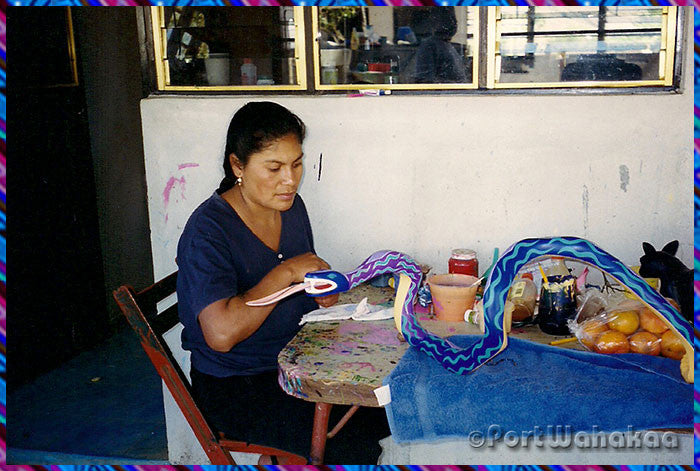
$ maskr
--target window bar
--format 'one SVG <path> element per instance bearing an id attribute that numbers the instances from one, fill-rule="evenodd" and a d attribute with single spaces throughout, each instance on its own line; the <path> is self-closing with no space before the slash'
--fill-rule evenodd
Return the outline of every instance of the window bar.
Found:
<path id="1" fill-rule="evenodd" d="M 606 38 L 605 30 L 606 26 L 606 6 L 599 6 L 598 17 L 598 39 L 599 45 L 598 49 L 600 50 L 600 43 L 604 42 Z"/>
<path id="2" fill-rule="evenodd" d="M 302 26 L 304 23 L 304 12 L 303 7 L 294 7 L 294 56 L 296 75 L 296 86 L 292 87 L 294 89 L 300 89 L 305 90 L 307 86 L 306 55 L 306 39 L 305 32 Z"/>
<path id="3" fill-rule="evenodd" d="M 71 69 L 72 83 L 68 84 L 74 86 L 79 84 L 78 74 L 77 69 L 77 62 L 74 36 L 74 32 L 72 18 L 72 13 L 71 8 L 69 5 L 66 9 L 67 37 L 67 46 L 68 50 Z"/>
<path id="4" fill-rule="evenodd" d="M 500 24 L 501 14 L 501 7 L 491 7 L 494 9 L 489 8 L 487 20 L 488 21 L 487 36 L 487 52 L 489 59 L 487 62 L 487 88 L 494 88 L 497 81 L 497 74 L 499 74 L 501 62 L 500 57 L 500 46 L 499 41 L 497 41 L 498 36 L 496 31 Z M 490 58 L 493 54 L 493 59 Z"/>
<path id="5" fill-rule="evenodd" d="M 673 81 L 673 54 L 676 37 L 675 36 L 677 17 L 677 7 L 663 7 L 662 12 L 662 20 L 661 43 L 659 57 L 659 79 L 664 81 L 664 85 L 671 86 Z"/>
<path id="6" fill-rule="evenodd" d="M 161 90 L 170 82 L 169 69 L 165 65 L 166 58 L 164 52 L 164 44 L 167 44 L 164 15 L 163 15 L 158 7 L 151 7 L 151 18 L 152 28 L 155 34 L 153 35 L 156 43 L 154 45 L 154 50 L 156 69 L 157 89 Z"/>

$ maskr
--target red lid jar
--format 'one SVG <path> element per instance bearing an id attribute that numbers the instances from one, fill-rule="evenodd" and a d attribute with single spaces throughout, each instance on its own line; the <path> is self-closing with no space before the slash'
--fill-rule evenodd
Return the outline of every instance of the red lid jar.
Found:
<path id="1" fill-rule="evenodd" d="M 448 269 L 449 273 L 463 274 L 478 277 L 478 262 L 475 250 L 465 249 L 453 249 L 448 264 Z"/>

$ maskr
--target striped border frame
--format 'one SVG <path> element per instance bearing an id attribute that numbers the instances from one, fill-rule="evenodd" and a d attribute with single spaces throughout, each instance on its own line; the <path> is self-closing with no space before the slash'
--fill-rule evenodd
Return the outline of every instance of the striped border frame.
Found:
<path id="1" fill-rule="evenodd" d="M 700 82 L 700 0 L 688 1 L 590 0 L 494 0 L 483 2 L 472 0 L 369 0 L 365 1 L 351 0 L 187 0 L 183 1 L 105 0 L 0 0 L 0 218 L 0 467 L 17 471 L 222 471 L 232 470 L 251 471 L 263 468 L 254 466 L 109 466 L 105 465 L 43 466 L 4 466 L 6 446 L 6 218 L 6 68 L 6 9 L 8 5 L 35 6 L 136 6 L 165 5 L 236 6 L 378 6 L 519 5 L 542 6 L 573 5 L 670 5 L 683 6 L 692 5 L 696 11 L 694 18 L 694 89 L 695 93 L 694 122 L 694 216 L 695 236 L 694 240 L 695 356 L 695 365 L 699 360 L 700 335 L 698 328 L 700 324 L 700 275 L 700 236 L 698 232 L 700 225 L 700 98 L 698 94 Z M 569 466 L 465 466 L 339 466 L 264 466 L 269 470 L 280 469 L 339 471 L 679 471 L 693 471 L 693 466 L 595 466 L 591 465 Z M 699 449 L 700 445 L 700 390 L 695 382 L 694 407 L 694 431 L 695 465 L 700 469 Z"/>

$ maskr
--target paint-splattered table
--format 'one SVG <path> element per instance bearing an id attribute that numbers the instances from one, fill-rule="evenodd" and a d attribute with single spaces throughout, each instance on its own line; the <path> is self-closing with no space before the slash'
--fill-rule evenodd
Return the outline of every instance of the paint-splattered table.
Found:
<path id="1" fill-rule="evenodd" d="M 400 341 L 393 319 L 378 321 L 358 321 L 350 320 L 307 323 L 279 355 L 280 375 L 280 385 L 288 394 L 311 401 L 338 404 L 353 404 L 378 407 L 378 403 L 373 390 L 381 385 L 383 378 L 389 374 L 408 347 L 406 342 Z M 340 304 L 357 303 L 366 296 L 370 304 L 393 304 L 393 290 L 361 285 L 350 292 L 341 294 Z"/>
<path id="2" fill-rule="evenodd" d="M 360 406 L 380 407 L 373 390 L 382 385 L 382 381 L 396 365 L 409 346 L 405 341 L 400 341 L 393 319 L 378 321 L 357 321 L 349 320 L 306 323 L 279 355 L 279 384 L 290 395 L 316 403 L 311 454 L 312 464 L 322 464 L 327 435 L 328 421 L 332 404 L 352 405 L 347 418 Z M 394 289 L 373 287 L 365 284 L 341 295 L 339 304 L 358 303 L 366 296 L 370 304 L 393 305 Z M 418 314 L 420 322 L 426 329 L 440 336 L 463 334 L 479 334 L 478 327 L 464 323 L 451 323 L 439 321 L 427 314 Z M 521 329 L 514 329 L 511 335 L 543 343 L 561 338 L 543 334 L 535 325 Z M 579 344 L 575 342 L 561 346 L 578 348 Z"/>
<path id="3" fill-rule="evenodd" d="M 358 321 L 350 320 L 307 323 L 302 329 L 280 354 L 278 358 L 280 366 L 280 384 L 288 394 L 311 401 L 338 404 L 353 404 L 378 407 L 378 403 L 373 391 L 382 384 L 382 379 L 392 371 L 408 347 L 407 343 L 399 340 L 393 319 L 378 321 Z"/>
<path id="4" fill-rule="evenodd" d="M 307 323 L 279 355 L 279 383 L 288 394 L 316 403 L 310 456 L 312 464 L 322 464 L 324 455 L 326 439 L 337 431 L 359 406 L 379 406 L 373 391 L 380 386 L 384 377 L 389 374 L 408 347 L 406 342 L 399 341 L 393 319 L 388 320 L 361 322 L 350 320 Z M 389 305 L 393 303 L 393 289 L 360 285 L 351 291 L 340 295 L 339 304 L 359 303 L 366 296 L 369 303 Z M 353 406 L 334 430 L 328 433 L 328 422 L 332 404 L 344 404 Z"/>

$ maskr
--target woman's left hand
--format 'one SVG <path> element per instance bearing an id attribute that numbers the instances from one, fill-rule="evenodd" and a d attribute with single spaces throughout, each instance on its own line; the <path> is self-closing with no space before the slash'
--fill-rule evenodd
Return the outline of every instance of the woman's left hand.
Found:
<path id="1" fill-rule="evenodd" d="M 318 297 L 314 297 L 315 300 L 320 307 L 327 308 L 332 306 L 338 302 L 339 297 L 339 293 L 335 293 L 330 295 Z"/>

